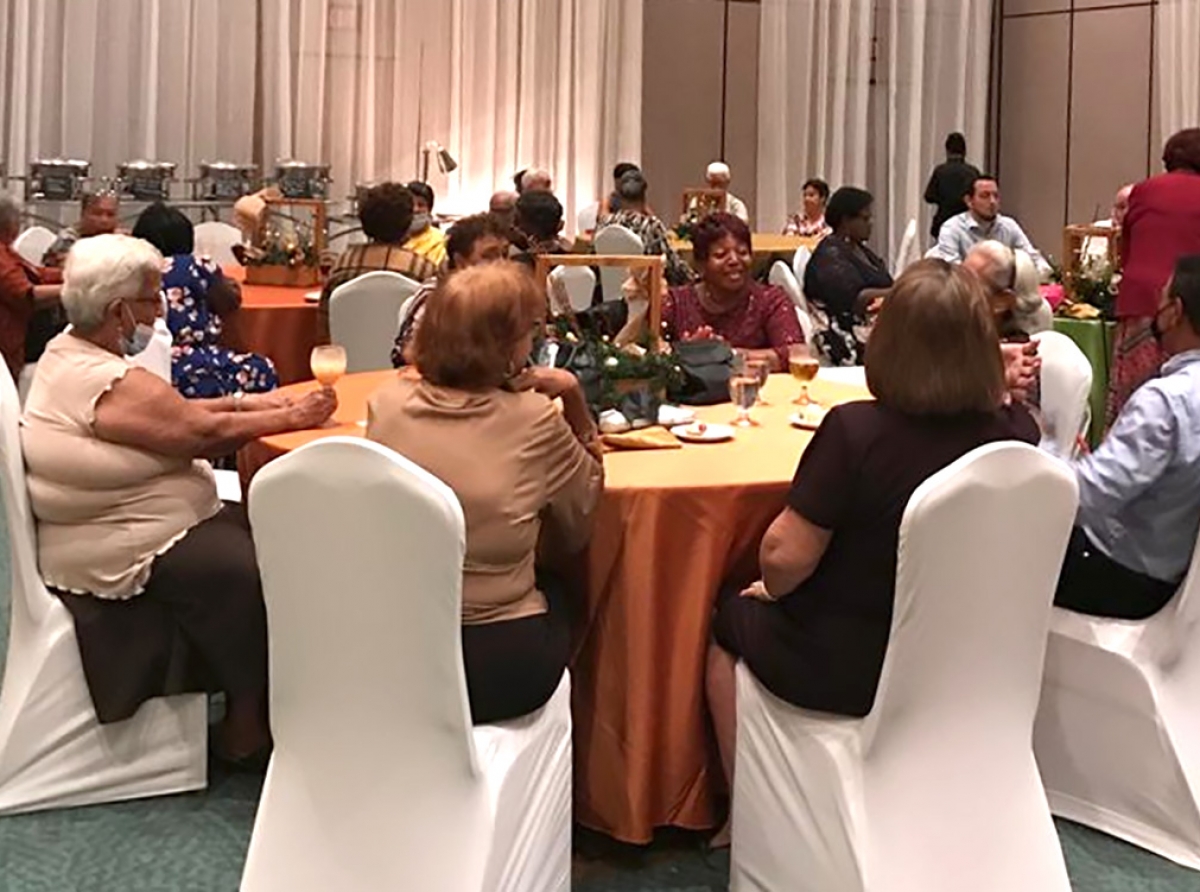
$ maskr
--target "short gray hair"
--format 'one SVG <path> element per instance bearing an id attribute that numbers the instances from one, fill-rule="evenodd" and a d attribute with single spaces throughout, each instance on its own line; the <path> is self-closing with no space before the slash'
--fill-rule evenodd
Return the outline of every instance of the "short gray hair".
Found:
<path id="1" fill-rule="evenodd" d="M 1014 289 L 1016 297 L 1013 315 L 1014 322 L 1020 330 L 1030 335 L 1051 329 L 1053 325 L 1053 313 L 1047 301 L 1042 297 L 1040 287 L 1040 273 L 1036 263 L 1028 253 L 1021 249 L 1014 252 L 1015 262 Z"/>
<path id="2" fill-rule="evenodd" d="M 0 192 L 0 231 L 16 231 L 20 229 L 22 212 L 20 206 L 14 197 L 6 193 Z"/>
<path id="3" fill-rule="evenodd" d="M 153 276 L 161 274 L 164 260 L 161 254 L 148 242 L 121 234 L 106 234 L 79 240 L 71 249 L 65 262 L 62 301 L 69 322 L 83 333 L 93 331 L 103 323 L 105 311 L 114 301 L 136 297 Z"/>
<path id="4" fill-rule="evenodd" d="M 986 272 L 980 274 L 991 295 L 1002 291 L 1014 289 L 1016 272 L 1014 252 L 1003 243 L 993 240 L 984 240 L 972 247 L 967 256 L 976 255 L 984 258 L 986 262 Z"/>

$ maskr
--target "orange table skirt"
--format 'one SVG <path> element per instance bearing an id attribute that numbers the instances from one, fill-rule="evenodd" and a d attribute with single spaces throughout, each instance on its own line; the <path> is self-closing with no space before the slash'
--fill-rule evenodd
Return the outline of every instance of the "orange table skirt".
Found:
<path id="1" fill-rule="evenodd" d="M 269 357 L 274 362 L 282 385 L 311 380 L 310 359 L 311 349 L 319 343 L 317 335 L 317 303 L 305 298 L 306 293 L 320 288 L 297 288 L 244 284 L 244 268 L 232 267 L 225 270 L 226 274 L 242 283 L 242 304 L 240 309 L 225 318 L 224 342 L 231 348 L 243 352 L 252 352 Z"/>
<path id="2" fill-rule="evenodd" d="M 575 769 L 575 816 L 580 823 L 628 843 L 646 843 L 659 825 L 703 830 L 716 826 L 722 786 L 719 762 L 708 723 L 704 689 L 704 670 L 714 598 L 725 579 L 755 579 L 760 538 L 783 506 L 799 457 L 812 435 L 787 423 L 799 385 L 786 376 L 775 375 L 763 391 L 770 404 L 753 410 L 762 427 L 738 431 L 734 442 L 686 446 L 680 450 L 611 453 L 606 456 L 606 485 L 586 563 L 586 618 L 579 632 L 572 666 Z M 268 461 L 317 438 L 333 435 L 362 436 L 366 398 L 394 372 L 351 375 L 338 382 L 339 409 L 330 428 L 265 438 L 247 446 L 238 457 L 244 481 Z M 826 405 L 866 397 L 859 388 L 817 381 L 809 389 Z M 735 411 L 725 405 L 699 409 L 701 419 L 728 423 Z M 295 387 L 298 393 L 316 385 Z"/>

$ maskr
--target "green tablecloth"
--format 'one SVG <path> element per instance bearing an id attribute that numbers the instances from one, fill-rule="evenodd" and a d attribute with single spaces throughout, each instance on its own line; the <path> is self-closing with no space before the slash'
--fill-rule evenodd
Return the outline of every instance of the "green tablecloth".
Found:
<path id="1" fill-rule="evenodd" d="M 1091 409 L 1091 427 L 1089 433 L 1089 441 L 1094 448 L 1103 436 L 1106 411 L 1106 405 L 1115 323 L 1098 320 L 1079 320 L 1061 317 L 1054 317 L 1054 330 L 1066 335 L 1077 344 L 1088 359 L 1093 369 L 1093 383 L 1089 401 Z"/>

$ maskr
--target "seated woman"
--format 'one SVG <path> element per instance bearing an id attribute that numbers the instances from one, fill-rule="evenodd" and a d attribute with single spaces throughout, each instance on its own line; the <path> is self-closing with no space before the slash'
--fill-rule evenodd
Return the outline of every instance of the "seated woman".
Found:
<path id="1" fill-rule="evenodd" d="M 576 377 L 562 370 L 538 368 L 525 371 L 545 309 L 545 299 L 523 267 L 507 262 L 476 267 L 451 274 L 427 305 L 411 351 L 419 376 L 398 375 L 371 396 L 366 436 L 401 453 L 446 482 L 460 499 L 466 520 L 466 552 L 462 594 L 463 616 L 462 648 L 472 717 L 478 725 L 528 714 L 545 703 L 558 685 L 569 656 L 568 603 L 562 588 L 539 558 L 549 554 L 566 561 L 585 547 L 603 484 L 603 471 L 595 426 Z M 561 397 L 561 411 L 552 401 Z"/>
<path id="2" fill-rule="evenodd" d="M 37 348 L 36 355 L 31 356 L 30 330 L 39 309 L 58 308 L 60 289 L 58 285 L 45 284 L 40 270 L 27 263 L 13 247 L 21 228 L 21 211 L 15 200 L 0 192 L 0 354 L 7 365 L 14 382 L 19 384 L 22 371 L 27 361 L 36 361 L 44 348 L 44 342 Z"/>
<path id="3" fill-rule="evenodd" d="M 803 208 L 801 213 L 791 215 L 783 231 L 783 235 L 807 237 L 823 237 L 829 234 L 831 230 L 826 221 L 825 213 L 830 194 L 829 186 L 823 179 L 813 178 L 804 183 L 802 191 Z"/>
<path id="4" fill-rule="evenodd" d="M 826 219 L 833 232 L 816 247 L 806 269 L 804 289 L 817 330 L 814 339 L 823 360 L 832 366 L 855 366 L 863 364 L 868 313 L 879 298 L 885 295 L 893 283 L 885 262 L 866 246 L 871 235 L 873 198 L 869 192 L 852 187 L 843 187 L 833 194 L 826 211 Z"/>
<path id="5" fill-rule="evenodd" d="M 409 228 L 409 236 L 403 247 L 425 258 L 440 268 L 446 261 L 446 235 L 436 226 L 432 213 L 435 201 L 435 191 L 426 183 L 414 180 L 406 186 L 413 197 L 413 218 Z"/>
<path id="6" fill-rule="evenodd" d="M 148 698 L 185 691 L 220 690 L 227 694 L 227 712 L 213 749 L 233 761 L 258 754 L 270 743 L 266 712 L 267 663 L 265 614 L 251 533 L 241 506 L 222 506 L 206 457 L 228 454 L 256 437 L 321 425 L 337 407 L 332 390 L 318 391 L 295 403 L 275 394 L 188 401 L 158 376 L 134 366 L 127 358 L 146 347 L 161 309 L 161 255 L 148 243 L 124 235 L 102 235 L 77 243 L 66 262 L 63 304 L 72 327 L 52 340 L 39 364 L 25 407 L 21 431 L 30 502 L 37 525 L 38 560 L 43 577 L 74 615 L 84 672 L 100 722 L 129 719 Z"/>
<path id="7" fill-rule="evenodd" d="M 890 632 L 900 523 L 910 496 L 923 481 L 976 447 L 999 440 L 1039 441 L 1038 427 L 1024 407 L 1006 404 L 1006 371 L 989 305 L 975 275 L 939 260 L 917 262 L 900 278 L 880 314 L 867 351 L 866 376 L 875 399 L 833 407 L 802 456 L 783 512 L 770 527 L 760 547 L 761 581 L 747 588 L 733 587 L 719 595 L 707 673 L 708 699 L 726 773 L 732 772 L 735 737 L 734 665 L 740 658 L 771 692 L 797 707 L 862 718 L 872 710 Z"/>
<path id="8" fill-rule="evenodd" d="M 194 229 L 190 220 L 180 211 L 158 202 L 144 210 L 135 224 L 133 235 L 152 244 L 167 260 L 162 279 L 162 289 L 167 302 L 167 324 L 172 336 L 172 383 L 184 397 L 209 399 L 241 393 L 263 393 L 278 388 L 279 380 L 270 358 L 251 353 L 237 353 L 221 345 L 224 317 L 240 307 L 241 295 L 237 284 L 226 278 L 211 259 L 194 257 Z"/>
<path id="9" fill-rule="evenodd" d="M 765 286 L 753 280 L 750 273 L 752 259 L 751 232 L 743 221 L 732 214 L 716 213 L 702 219 L 693 236 L 694 257 L 700 268 L 700 283 L 670 289 L 664 302 L 662 315 L 665 334 L 669 340 L 718 337 L 745 351 L 749 358 L 765 360 L 774 373 L 788 368 L 788 346 L 805 342 L 794 306 L 786 294 L 777 286 Z"/>
<path id="10" fill-rule="evenodd" d="M 405 185 L 388 182 L 369 189 L 360 204 L 359 217 L 369 243 L 350 246 L 339 256 L 322 291 L 318 309 L 318 338 L 322 343 L 329 340 L 329 299 L 336 288 L 366 273 L 374 271 L 392 271 L 418 282 L 423 282 L 436 276 L 440 268 L 436 263 L 404 246 L 408 239 L 414 216 L 414 196 Z"/>
<path id="11" fill-rule="evenodd" d="M 648 184 L 641 170 L 635 169 L 625 173 L 618 182 L 616 196 L 619 200 L 619 207 L 599 216 L 596 228 L 597 232 L 607 226 L 618 225 L 630 230 L 642 240 L 644 254 L 648 256 L 662 256 L 665 261 L 665 278 L 668 284 L 677 286 L 686 284 L 695 278 L 692 270 L 671 245 L 666 226 L 650 210 L 647 201 Z"/>

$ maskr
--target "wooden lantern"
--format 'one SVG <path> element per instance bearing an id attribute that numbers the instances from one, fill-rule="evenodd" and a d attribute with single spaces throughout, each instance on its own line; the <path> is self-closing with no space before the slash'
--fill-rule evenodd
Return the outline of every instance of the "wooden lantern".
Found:
<path id="1" fill-rule="evenodd" d="M 726 193 L 721 190 L 705 187 L 703 188 L 687 188 L 683 190 L 681 216 L 685 219 L 694 216 L 701 218 L 711 213 L 725 211 Z"/>
<path id="2" fill-rule="evenodd" d="M 327 217 L 327 208 L 325 200 L 276 197 L 267 197 L 261 222 L 258 226 L 253 248 L 261 250 L 268 247 L 265 243 L 271 217 L 276 216 L 292 219 L 296 208 L 311 215 L 312 240 L 311 249 L 312 263 L 287 264 L 247 262 L 245 280 L 248 284 L 299 287 L 312 287 L 320 283 L 319 261 L 326 245 Z"/>
<path id="3" fill-rule="evenodd" d="M 551 270 L 559 266 L 620 268 L 632 271 L 643 270 L 649 271 L 648 294 L 648 324 L 649 346 L 653 349 L 657 348 L 661 339 L 662 306 L 665 260 L 659 255 L 591 255 L 575 254 L 555 255 L 545 254 L 536 256 L 535 276 L 538 283 L 547 283 Z"/>
<path id="4" fill-rule="evenodd" d="M 1107 240 L 1106 256 L 1111 269 L 1115 272 L 1120 268 L 1120 229 L 1086 224 L 1073 224 L 1065 227 L 1063 238 L 1062 271 L 1063 286 L 1067 296 L 1073 300 L 1076 298 L 1075 283 L 1082 265 L 1082 259 L 1088 241 L 1093 238 L 1102 238 Z"/>

